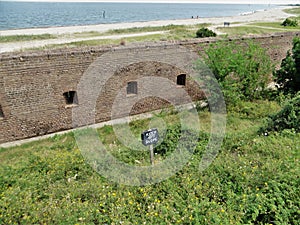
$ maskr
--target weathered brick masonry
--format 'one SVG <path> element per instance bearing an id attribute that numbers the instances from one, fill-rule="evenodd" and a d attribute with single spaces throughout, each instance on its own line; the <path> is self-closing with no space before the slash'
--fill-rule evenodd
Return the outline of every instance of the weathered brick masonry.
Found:
<path id="1" fill-rule="evenodd" d="M 4 54 L 0 54 L 0 143 L 21 139 L 68 129 L 88 123 L 105 121 L 111 119 L 111 109 L 117 95 L 121 97 L 117 103 L 119 108 L 133 106 L 130 114 L 135 114 L 159 108 L 171 102 L 183 103 L 187 101 L 180 90 L 185 90 L 193 100 L 203 98 L 203 94 L 193 80 L 189 78 L 194 71 L 191 68 L 196 59 L 195 55 L 217 39 L 199 39 L 173 43 L 164 42 L 154 43 L 147 43 L 115 47 L 99 47 L 76 49 L 67 49 L 59 50 Z M 247 38 L 253 39 L 261 44 L 268 52 L 273 61 L 278 65 L 285 56 L 287 50 L 292 48 L 292 39 L 300 33 L 283 33 L 270 36 L 251 37 L 238 39 L 241 43 Z M 147 97 L 139 100 L 140 90 L 147 89 L 147 85 L 142 82 L 142 78 L 146 76 L 153 77 L 153 82 L 159 82 L 158 78 L 167 78 L 175 83 L 176 87 L 167 91 L 171 98 Z M 82 111 L 93 115 L 94 121 L 81 120 L 72 125 L 72 110 L 95 101 L 94 111 Z M 91 79 L 89 89 L 81 93 L 78 87 L 84 77 Z M 119 109 L 119 113 L 115 117 L 127 115 Z M 93 93 L 94 88 L 99 89 L 99 93 Z M 152 85 L 148 83 L 148 88 L 156 88 Z M 103 80 L 106 75 L 109 79 Z"/>

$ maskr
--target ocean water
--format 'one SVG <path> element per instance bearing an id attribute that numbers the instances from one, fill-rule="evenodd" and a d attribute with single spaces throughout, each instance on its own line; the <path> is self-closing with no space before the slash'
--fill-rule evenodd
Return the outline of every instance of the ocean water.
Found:
<path id="1" fill-rule="evenodd" d="M 165 3 L 88 3 L 52 2 L 18 2 L 4 1 L 0 0 L 0 30 L 43 27 L 64 26 L 83 25 L 87 25 L 109 23 L 132 22 L 177 19 L 181 19 L 195 17 L 212 17 L 231 16 L 254 11 L 268 9 L 276 7 L 276 5 L 230 4 L 191 4 L 183 3 L 179 4 Z"/>

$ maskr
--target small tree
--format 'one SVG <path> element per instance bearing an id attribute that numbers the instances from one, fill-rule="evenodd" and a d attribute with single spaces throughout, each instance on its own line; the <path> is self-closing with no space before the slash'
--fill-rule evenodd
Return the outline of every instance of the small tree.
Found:
<path id="1" fill-rule="evenodd" d="M 267 54 L 265 49 L 252 41 L 240 43 L 232 42 L 218 42 L 213 44 L 206 50 L 205 61 L 213 73 L 223 89 L 223 91 L 227 104 L 234 103 L 239 100 L 251 100 L 259 98 L 260 95 L 267 85 L 271 73 L 272 75 L 272 64 L 270 58 Z"/>
<path id="2" fill-rule="evenodd" d="M 216 37 L 216 33 L 211 30 L 210 30 L 207 28 L 201 28 L 196 32 L 196 36 L 197 38 L 212 37 Z"/>
<path id="3" fill-rule="evenodd" d="M 274 74 L 278 89 L 283 91 L 285 94 L 289 93 L 294 94 L 300 91 L 300 38 L 296 38 L 293 40 L 293 44 L 292 53 L 288 50 L 286 57 L 282 60 L 280 69 L 275 72 Z"/>

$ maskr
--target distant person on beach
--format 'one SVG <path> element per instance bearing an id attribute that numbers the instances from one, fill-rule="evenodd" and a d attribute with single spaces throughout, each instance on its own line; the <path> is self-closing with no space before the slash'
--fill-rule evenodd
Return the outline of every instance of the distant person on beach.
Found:
<path id="1" fill-rule="evenodd" d="M 103 10 L 103 17 L 105 20 L 105 10 Z"/>

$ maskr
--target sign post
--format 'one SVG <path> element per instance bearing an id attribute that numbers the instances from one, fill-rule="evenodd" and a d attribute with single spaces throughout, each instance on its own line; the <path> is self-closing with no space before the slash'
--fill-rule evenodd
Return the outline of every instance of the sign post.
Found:
<path id="1" fill-rule="evenodd" d="M 159 139 L 158 131 L 155 127 L 154 129 L 152 129 L 145 131 L 141 134 L 141 137 L 143 145 L 148 146 L 149 146 L 150 156 L 150 162 L 153 167 L 154 163 L 154 159 L 153 144 L 155 144 L 157 143 Z"/>
<path id="2" fill-rule="evenodd" d="M 153 145 L 149 145 L 150 157 L 150 162 L 153 167 L 154 164 L 154 156 Z"/>

